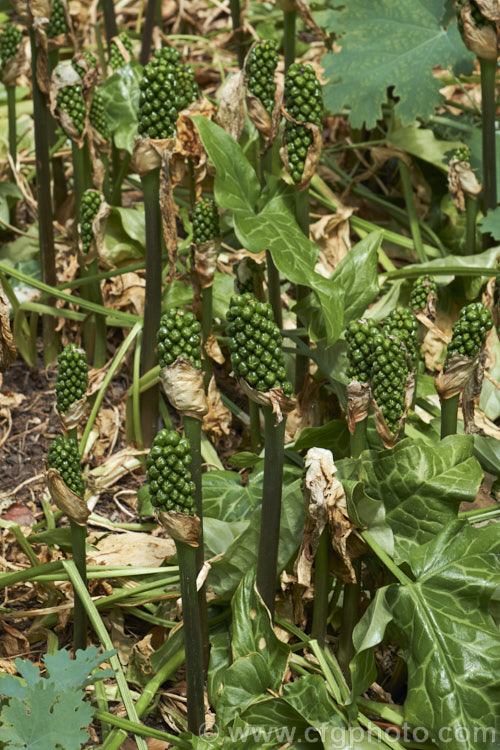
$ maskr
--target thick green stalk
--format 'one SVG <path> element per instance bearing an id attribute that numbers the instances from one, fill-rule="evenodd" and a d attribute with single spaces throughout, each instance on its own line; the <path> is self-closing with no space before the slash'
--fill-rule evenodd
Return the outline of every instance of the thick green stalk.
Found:
<path id="1" fill-rule="evenodd" d="M 449 435 L 454 435 L 457 431 L 459 401 L 460 395 L 458 394 L 450 398 L 444 399 L 441 402 L 441 440 Z"/>
<path id="2" fill-rule="evenodd" d="M 89 357 L 93 359 L 93 366 L 98 369 L 103 367 L 106 363 L 107 359 L 107 328 L 105 315 L 95 315 L 92 320 L 88 321 L 88 325 L 85 326 L 84 335 L 86 339 L 85 348 Z M 104 305 L 101 287 L 99 280 L 95 279 L 87 288 L 83 287 L 82 292 L 82 296 L 87 299 L 100 305 Z M 84 273 L 86 275 L 94 276 L 98 275 L 98 262 L 95 258 L 90 264 Z"/>
<path id="3" fill-rule="evenodd" d="M 235 42 L 239 67 L 243 68 L 245 56 L 244 41 L 244 35 L 242 30 L 240 27 L 240 15 L 241 11 L 240 6 L 240 0 L 230 0 L 230 8 L 232 20 L 232 24 L 235 37 Z"/>
<path id="4" fill-rule="evenodd" d="M 349 664 L 354 654 L 354 648 L 352 640 L 352 635 L 354 627 L 358 620 L 361 589 L 360 581 L 361 567 L 359 560 L 354 560 L 353 565 L 356 575 L 357 583 L 346 583 L 344 586 L 344 595 L 342 613 L 342 623 L 339 637 L 337 658 L 340 666 L 345 677 L 349 680 L 350 675 L 349 668 Z"/>
<path id="5" fill-rule="evenodd" d="M 142 32 L 142 43 L 139 60 L 141 65 L 145 66 L 149 59 L 153 32 L 155 24 L 156 8 L 157 3 L 156 0 L 148 0 L 146 8 L 146 12 L 144 24 Z"/>
<path id="6" fill-rule="evenodd" d="M 314 597 L 313 616 L 311 637 L 316 639 L 321 648 L 324 648 L 326 634 L 328 613 L 328 599 L 330 588 L 329 566 L 328 564 L 330 540 L 328 526 L 326 526 L 321 534 L 318 547 L 316 553 L 314 567 Z"/>
<path id="7" fill-rule="evenodd" d="M 114 0 L 101 0 L 101 2 L 104 18 L 105 30 L 108 47 L 112 38 L 117 36 L 118 32 L 114 8 Z"/>
<path id="8" fill-rule="evenodd" d="M 50 116 L 50 133 L 49 138 L 51 146 L 51 156 L 53 187 L 53 198 L 54 212 L 58 209 L 66 199 L 68 194 L 64 165 L 64 161 L 62 157 L 53 157 L 52 155 L 58 149 L 53 149 L 58 140 L 57 133 L 59 125 L 58 119 Z M 57 67 L 59 60 L 59 49 L 53 49 L 48 52 L 49 66 L 49 75 L 51 75 L 53 70 Z"/>
<path id="9" fill-rule="evenodd" d="M 350 436 L 351 456 L 353 458 L 358 458 L 367 447 L 367 417 L 363 420 L 356 423 L 354 433 Z"/>
<path id="10" fill-rule="evenodd" d="M 495 135 L 496 114 L 495 80 L 497 65 L 497 60 L 487 60 L 479 57 L 481 76 L 482 113 L 482 154 L 483 176 L 483 212 L 486 216 L 487 211 L 497 208 L 496 160 Z M 495 242 L 491 234 L 483 234 L 483 250 L 491 247 Z"/>
<path id="11" fill-rule="evenodd" d="M 86 559 L 86 526 L 81 526 L 70 518 L 71 539 L 72 549 L 72 557 L 84 585 L 87 586 Z M 87 645 L 87 616 L 85 607 L 79 595 L 74 590 L 74 649 L 85 649 Z"/>
<path id="12" fill-rule="evenodd" d="M 125 153 L 122 157 L 122 152 L 112 142 L 112 163 L 113 185 L 110 198 L 110 205 L 117 206 L 121 206 L 121 188 L 131 162 L 131 154 Z"/>
<path id="13" fill-rule="evenodd" d="M 466 227 L 465 250 L 465 255 L 473 255 L 476 251 L 476 221 L 478 210 L 478 200 L 471 197 L 467 196 L 465 197 L 466 213 Z"/>
<path id="14" fill-rule="evenodd" d="M 162 231 L 159 192 L 160 170 L 158 168 L 141 177 L 144 196 L 146 232 L 146 278 L 144 323 L 142 345 L 141 372 L 142 376 L 157 364 L 155 355 L 156 337 L 160 322 L 161 314 L 162 270 L 161 256 L 162 252 Z M 142 425 L 142 435 L 145 449 L 150 447 L 157 430 L 158 414 L 159 388 L 156 384 L 143 394 L 141 411 Z"/>
<path id="15" fill-rule="evenodd" d="M 9 151 L 14 165 L 16 164 L 17 152 L 17 131 L 16 126 L 17 122 L 16 117 L 16 86 L 14 85 L 5 86 L 7 95 L 8 119 L 8 129 Z"/>
<path id="16" fill-rule="evenodd" d="M 274 424 L 276 417 L 271 406 L 263 406 L 265 425 L 265 455 L 261 523 L 257 567 L 257 589 L 274 620 L 274 605 L 277 571 L 281 508 L 282 486 L 284 451 L 284 438 L 286 420 L 285 416 L 279 425 Z"/>
<path id="17" fill-rule="evenodd" d="M 283 322 L 280 291 L 280 273 L 274 262 L 271 252 L 266 249 L 267 282 L 268 290 L 268 299 L 273 311 L 273 315 L 275 322 L 280 329 L 283 327 Z M 266 188 L 265 172 L 272 174 L 272 165 L 271 152 L 269 149 L 260 159 L 260 172 L 261 192 L 263 193 Z M 262 135 L 259 135 L 259 156 L 264 152 L 265 146 L 265 140 Z"/>
<path id="18" fill-rule="evenodd" d="M 212 328 L 213 312 L 213 285 L 201 289 L 202 301 L 202 344 L 204 355 L 203 367 L 205 372 L 205 386 L 207 388 L 212 374 L 212 362 L 206 350 L 206 344 Z"/>
<path id="19" fill-rule="evenodd" d="M 86 141 L 80 149 L 76 142 L 72 140 L 72 152 L 74 183 L 75 205 L 75 214 L 78 221 L 80 214 L 80 206 L 82 197 L 85 190 L 93 187 L 91 164 L 89 150 Z"/>
<path id="20" fill-rule="evenodd" d="M 260 412 L 259 405 L 250 399 L 248 400 L 249 405 L 250 429 L 250 440 L 252 453 L 258 453 L 261 438 L 260 425 Z"/>
<path id="21" fill-rule="evenodd" d="M 297 13 L 294 9 L 293 11 L 284 11 L 283 15 L 284 25 L 284 32 L 283 43 L 285 67 L 285 75 L 291 65 L 295 59 L 296 21 Z"/>
<path id="22" fill-rule="evenodd" d="M 29 31 L 30 38 L 32 65 L 33 106 L 35 139 L 38 216 L 40 255 L 42 282 L 53 288 L 57 282 L 55 263 L 55 253 L 53 233 L 49 154 L 50 116 L 44 94 L 40 89 L 37 80 L 37 57 L 38 53 L 35 32 L 31 27 Z M 44 362 L 47 366 L 57 357 L 58 347 L 55 328 L 56 321 L 53 316 L 44 315 L 42 320 L 43 330 Z M 49 304 L 54 300 L 50 299 Z"/>
<path id="23" fill-rule="evenodd" d="M 419 224 L 413 188 L 411 182 L 410 171 L 408 165 L 400 159 L 399 164 L 399 168 L 404 197 L 407 210 L 410 227 L 415 249 L 420 263 L 426 262 L 426 257 Z"/>
<path id="24" fill-rule="evenodd" d="M 204 723 L 204 665 L 202 637 L 196 585 L 197 571 L 197 556 L 196 549 L 182 542 L 176 541 L 177 555 L 180 573 L 180 583 L 183 613 L 186 672 L 186 689 L 187 697 L 188 729 L 195 735 L 199 735 L 200 730 Z"/>
<path id="25" fill-rule="evenodd" d="M 301 192 L 296 191 L 296 215 L 297 221 L 302 231 L 306 237 L 309 237 L 309 190 L 307 189 Z M 309 372 L 309 359 L 307 355 L 297 354 L 295 366 L 295 390 L 297 394 L 302 390 Z M 309 291 L 308 287 L 301 285 L 296 285 L 296 302 L 299 303 L 308 295 Z M 297 313 L 297 328 L 307 328 L 307 322 Z M 307 336 L 302 336 L 301 340 L 307 345 L 308 340 Z"/>
<path id="26" fill-rule="evenodd" d="M 183 419 L 184 433 L 190 444 L 190 454 L 191 458 L 190 467 L 191 478 L 195 485 L 195 491 L 194 496 L 197 515 L 200 519 L 200 528 L 201 532 L 196 551 L 197 573 L 202 569 L 204 562 L 203 521 L 202 469 L 201 438 L 201 429 L 202 423 L 199 419 L 185 415 Z M 204 666 L 205 672 L 208 670 L 209 650 L 208 620 L 206 598 L 206 588 L 204 584 L 198 592 L 198 603 L 203 645 Z"/>

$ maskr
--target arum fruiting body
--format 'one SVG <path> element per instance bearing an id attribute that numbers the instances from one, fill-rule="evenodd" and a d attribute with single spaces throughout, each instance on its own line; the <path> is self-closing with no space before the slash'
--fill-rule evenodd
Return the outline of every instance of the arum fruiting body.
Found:
<path id="1" fill-rule="evenodd" d="M 85 486 L 82 474 L 77 442 L 73 439 L 68 437 L 60 436 L 51 442 L 47 458 L 47 461 L 50 468 L 57 469 L 66 485 L 79 497 L 83 497 Z"/>
<path id="2" fill-rule="evenodd" d="M 152 505 L 164 511 L 175 511 L 190 515 L 195 514 L 194 499 L 195 486 L 191 479 L 189 468 L 191 459 L 189 442 L 185 438 L 181 438 L 177 432 L 165 429 L 157 433 L 146 461 L 148 482 Z"/>
<path id="3" fill-rule="evenodd" d="M 95 88 L 89 113 L 89 119 L 91 124 L 104 140 L 109 140 L 110 136 L 105 112 L 104 99 L 103 95 L 100 89 L 96 89 Z"/>
<path id="4" fill-rule="evenodd" d="M 350 322 L 346 330 L 347 352 L 349 364 L 347 375 L 350 381 L 356 380 L 362 383 L 367 383 L 370 381 L 373 358 L 372 346 L 373 338 L 378 332 L 378 328 L 376 323 L 373 319 L 369 319 Z"/>
<path id="5" fill-rule="evenodd" d="M 287 377 L 282 349 L 282 337 L 279 329 L 273 319 L 273 312 L 270 304 L 259 302 L 250 294 L 232 296 L 227 317 L 228 323 L 227 330 L 231 355 L 231 361 L 235 375 L 243 378 L 256 390 L 265 392 L 280 385 L 285 395 L 289 396 L 293 395 L 293 388 Z"/>
<path id="6" fill-rule="evenodd" d="M 312 66 L 299 63 L 293 63 L 288 70 L 285 80 L 285 107 L 289 115 L 295 122 L 287 121 L 285 127 L 285 140 L 288 154 L 291 176 L 295 183 L 300 182 L 304 170 L 307 153 L 313 142 L 313 132 L 302 123 L 309 123 L 320 127 L 323 114 L 323 100 L 321 86 Z"/>
<path id="7" fill-rule="evenodd" d="M 420 311 L 426 308 L 429 292 L 436 296 L 438 291 L 436 282 L 432 276 L 421 276 L 416 279 L 413 285 L 410 298 L 410 307 L 416 312 Z"/>
<path id="8" fill-rule="evenodd" d="M 211 200 L 200 199 L 195 203 L 193 211 L 193 242 L 197 245 L 207 242 L 219 236 L 220 233 L 218 212 L 215 203 Z"/>
<path id="9" fill-rule="evenodd" d="M 372 395 L 383 415 L 388 428 L 392 434 L 396 433 L 401 419 L 405 413 L 406 403 L 406 386 L 409 370 L 406 349 L 399 339 L 393 336 L 382 333 L 376 335 L 373 339 L 373 355 L 371 385 Z"/>
<path id="10" fill-rule="evenodd" d="M 479 352 L 485 343 L 486 335 L 493 325 L 493 319 L 490 311 L 483 306 L 479 301 L 462 308 L 459 319 L 453 325 L 452 339 L 447 349 L 447 357 L 444 366 L 445 372 L 453 354 L 458 354 L 470 358 L 474 358 Z"/>
<path id="11" fill-rule="evenodd" d="M 109 62 L 110 66 L 113 70 L 117 70 L 127 64 L 119 47 L 115 41 L 111 41 L 110 48 L 110 57 Z M 125 32 L 121 32 L 117 37 L 127 52 L 132 56 L 132 43 L 128 36 Z"/>
<path id="12" fill-rule="evenodd" d="M 52 4 L 50 15 L 49 23 L 46 28 L 46 34 L 49 39 L 54 38 L 69 31 L 64 6 L 61 0 L 55 0 Z"/>
<path id="13" fill-rule="evenodd" d="M 60 413 L 66 414 L 70 408 L 72 404 L 80 400 L 86 394 L 88 382 L 88 366 L 84 350 L 77 348 L 75 345 L 71 344 L 64 348 L 58 358 L 58 372 L 56 384 L 57 408 Z"/>
<path id="14" fill-rule="evenodd" d="M 162 316 L 157 335 L 157 352 L 161 367 L 172 365 L 180 355 L 189 360 L 197 369 L 201 369 L 201 326 L 193 313 L 189 312 L 183 314 L 177 310 L 171 310 Z"/>
<path id="15" fill-rule="evenodd" d="M 417 342 L 418 322 L 410 309 L 406 308 L 399 310 L 393 310 L 383 322 L 383 328 L 385 332 L 393 335 L 400 339 L 404 344 L 408 354 L 414 364 L 417 352 Z"/>
<path id="16" fill-rule="evenodd" d="M 22 32 L 14 23 L 7 23 L 3 26 L 0 38 L 0 60 L 2 71 L 2 73 L 8 61 L 17 57 L 19 44 L 22 42 Z"/>
<path id="17" fill-rule="evenodd" d="M 80 54 L 84 57 L 87 64 L 87 69 L 97 68 L 97 58 L 89 51 L 85 51 Z M 73 69 L 83 78 L 87 72 L 85 68 L 80 64 L 76 58 L 73 58 L 71 62 Z"/>
<path id="18" fill-rule="evenodd" d="M 81 204 L 81 218 L 80 231 L 82 242 L 82 251 L 86 256 L 91 248 L 93 237 L 93 227 L 92 225 L 101 205 L 101 196 L 98 191 L 89 189 L 83 193 Z"/>
<path id="19" fill-rule="evenodd" d="M 85 128 L 86 106 L 82 93 L 82 86 L 79 84 L 69 86 L 65 86 L 61 88 L 57 96 L 57 104 L 59 108 L 66 111 L 70 118 L 78 135 L 82 134 Z"/>
<path id="20" fill-rule="evenodd" d="M 276 90 L 275 74 L 278 62 L 278 54 L 276 42 L 271 41 L 266 41 L 255 44 L 248 56 L 245 67 L 247 76 L 247 85 L 250 92 L 258 99 L 269 114 L 271 114 L 274 107 Z"/>

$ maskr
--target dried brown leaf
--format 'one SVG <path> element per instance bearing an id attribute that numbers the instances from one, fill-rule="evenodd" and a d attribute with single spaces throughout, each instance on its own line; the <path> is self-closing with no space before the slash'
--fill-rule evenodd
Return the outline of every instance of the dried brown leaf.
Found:
<path id="1" fill-rule="evenodd" d="M 17 356 L 17 352 L 14 338 L 11 331 L 10 322 L 9 305 L 2 288 L 0 284 L 0 372 L 4 372 L 10 366 Z"/>
<path id="2" fill-rule="evenodd" d="M 175 541 L 182 542 L 193 547 L 198 547 L 198 541 L 201 531 L 200 520 L 197 515 L 187 515 L 183 513 L 175 511 L 160 511 L 158 514 L 159 523 L 165 528 L 167 532 Z"/>
<path id="3" fill-rule="evenodd" d="M 219 106 L 216 121 L 224 130 L 226 130 L 237 142 L 244 128 L 245 120 L 245 112 L 244 101 L 245 95 L 244 88 L 243 71 L 239 72 L 228 78 L 219 91 L 218 96 Z"/>
<path id="4" fill-rule="evenodd" d="M 172 406 L 184 415 L 195 417 L 202 420 L 208 409 L 208 405 L 204 389 L 203 378 L 203 373 L 199 370 L 188 360 L 181 356 L 171 365 L 162 368 L 160 374 L 161 382 L 165 393 Z"/>
<path id="5" fill-rule="evenodd" d="M 470 0 L 465 0 L 460 10 L 460 13 L 463 26 L 462 37 L 467 48 L 471 51 L 479 58 L 491 60 L 496 60 L 499 52 L 499 46 L 498 29 L 486 23 L 482 28 L 477 27 L 472 15 L 472 8 Z"/>
<path id="6" fill-rule="evenodd" d="M 202 427 L 203 431 L 213 436 L 216 442 L 223 440 L 229 437 L 232 420 L 232 416 L 230 411 L 223 403 L 213 375 L 210 380 L 207 393 L 208 411 L 204 417 Z"/>
<path id="7" fill-rule="evenodd" d="M 59 471 L 54 468 L 49 468 L 46 472 L 45 476 L 47 487 L 53 501 L 59 509 L 76 523 L 85 526 L 90 512 L 85 501 L 81 498 L 68 487 L 63 480 Z"/>
<path id="8" fill-rule="evenodd" d="M 296 404 L 296 398 L 285 395 L 281 386 L 273 388 L 266 392 L 259 391 L 250 386 L 244 378 L 237 378 L 238 383 L 245 393 L 253 402 L 263 406 L 271 406 L 276 416 L 276 424 L 279 424 L 283 418 L 283 413 L 287 414 L 295 408 Z"/>
<path id="9" fill-rule="evenodd" d="M 348 409 L 348 424 L 350 433 L 354 434 L 355 428 L 357 423 L 362 421 L 368 417 L 370 406 L 371 396 L 370 383 L 361 383 L 357 380 L 353 380 L 347 385 Z"/>

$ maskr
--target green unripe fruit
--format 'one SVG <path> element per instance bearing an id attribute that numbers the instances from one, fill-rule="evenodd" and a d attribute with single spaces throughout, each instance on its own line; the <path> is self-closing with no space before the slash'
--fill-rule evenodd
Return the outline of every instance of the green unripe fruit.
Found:
<path id="1" fill-rule="evenodd" d="M 383 322 L 383 328 L 384 332 L 394 335 L 401 340 L 404 344 L 412 362 L 415 363 L 417 351 L 417 342 L 418 322 L 413 313 L 410 309 L 406 308 L 401 310 L 393 310 Z"/>
<path id="2" fill-rule="evenodd" d="M 372 348 L 372 343 L 374 336 L 378 334 L 379 330 L 376 323 L 373 319 L 368 318 L 356 321 L 350 323 L 346 330 L 345 336 L 347 344 L 347 353 L 349 365 L 347 375 L 350 381 L 356 380 L 362 383 L 368 383 L 370 380 L 373 357 Z"/>
<path id="3" fill-rule="evenodd" d="M 258 302 L 252 294 L 246 293 L 232 296 L 227 316 L 227 332 L 229 339 L 228 344 L 231 354 L 231 361 L 235 375 L 243 378 L 256 390 L 266 392 L 272 387 L 281 387 L 285 395 L 293 396 L 292 384 L 287 380 L 283 353 L 281 348 L 282 338 L 279 329 L 274 322 L 271 304 Z M 274 380 L 269 374 L 275 374 Z"/>
<path id="4" fill-rule="evenodd" d="M 459 320 L 454 323 L 452 329 L 452 339 L 447 349 L 447 357 L 443 368 L 445 372 L 453 354 L 458 354 L 471 359 L 477 355 L 484 345 L 488 331 L 493 327 L 493 319 L 490 311 L 479 302 L 464 307 L 460 312 Z"/>
<path id="5" fill-rule="evenodd" d="M 220 232 L 219 225 L 219 218 L 217 208 L 215 204 L 212 200 L 205 200 L 201 198 L 195 204 L 193 211 L 193 242 L 197 245 L 207 242 L 219 236 Z"/>
<path id="6" fill-rule="evenodd" d="M 432 276 L 421 276 L 415 280 L 412 288 L 409 305 L 412 309 L 417 312 L 426 308 L 429 292 L 436 296 L 438 291 L 436 282 Z"/>
<path id="7" fill-rule="evenodd" d="M 155 437 L 149 454 L 146 460 L 147 477 L 152 505 L 164 511 L 175 511 L 191 515 L 195 513 L 194 493 L 195 489 L 188 467 L 190 463 L 190 445 L 188 440 L 180 437 L 178 433 L 173 430 L 162 429 Z"/>
<path id="8" fill-rule="evenodd" d="M 466 146 L 462 146 L 455 150 L 454 158 L 462 162 L 470 162 L 471 156 L 471 151 L 470 147 Z"/>
<path id="9" fill-rule="evenodd" d="M 59 90 L 57 97 L 57 106 L 61 109 L 67 112 L 76 130 L 78 135 L 82 134 L 85 126 L 86 106 L 82 93 L 82 86 L 78 84 L 77 85 L 65 86 Z"/>
<path id="10" fill-rule="evenodd" d="M 383 414 L 387 425 L 392 434 L 396 433 L 401 418 L 404 414 L 406 405 L 406 383 L 409 372 L 408 362 L 405 349 L 400 340 L 384 333 L 375 335 L 372 342 L 373 352 L 371 387 L 373 397 Z"/>
<path id="11" fill-rule="evenodd" d="M 83 192 L 80 211 L 81 216 L 80 231 L 82 242 L 82 251 L 86 256 L 91 248 L 93 237 L 92 223 L 98 213 L 102 200 L 101 194 L 95 190 L 89 189 Z"/>
<path id="12" fill-rule="evenodd" d="M 95 68 L 97 68 L 97 58 L 89 51 L 85 51 L 81 53 L 81 56 L 85 58 L 88 66 L 86 70 L 82 65 L 78 65 L 78 60 L 74 57 L 71 62 L 73 68 L 78 74 L 82 79 L 88 70 Z"/>
<path id="13" fill-rule="evenodd" d="M 109 62 L 110 66 L 114 71 L 122 67 L 126 64 L 123 55 L 115 41 L 111 41 L 110 46 L 110 57 Z M 119 40 L 123 45 L 123 46 L 132 58 L 132 43 L 128 36 L 124 31 L 117 36 Z"/>
<path id="14" fill-rule="evenodd" d="M 285 107 L 290 116 L 299 123 L 310 123 L 320 127 L 324 110 L 321 86 L 316 76 L 312 66 L 294 62 L 289 68 L 285 78 Z M 313 132 L 303 125 L 293 123 L 287 120 L 285 126 L 285 139 L 291 176 L 294 182 L 298 183 L 302 179 L 307 153 L 313 142 Z"/>
<path id="15" fill-rule="evenodd" d="M 47 38 L 51 39 L 68 32 L 69 28 L 67 23 L 65 10 L 61 0 L 54 0 L 51 9 L 49 22 L 46 28 L 46 32 Z"/>
<path id="16" fill-rule="evenodd" d="M 63 480 L 68 487 L 81 498 L 83 498 L 85 487 L 81 469 L 80 458 L 76 441 L 71 438 L 60 436 L 51 442 L 47 458 L 47 462 L 50 468 L 57 469 L 60 473 Z"/>
<path id="17" fill-rule="evenodd" d="M 162 64 L 181 65 L 181 55 L 174 47 L 164 46 L 160 48 L 155 50 L 152 62 L 158 64 Z"/>
<path id="18" fill-rule="evenodd" d="M 252 49 L 248 57 L 246 64 L 247 83 L 249 91 L 259 100 L 269 114 L 271 114 L 274 107 L 275 100 L 276 86 L 274 78 L 278 62 L 278 57 L 277 44 L 273 41 L 264 41 L 256 44 Z"/>
<path id="19" fill-rule="evenodd" d="M 2 71 L 9 60 L 17 57 L 19 44 L 21 43 L 23 36 L 21 31 L 14 23 L 7 23 L 3 26 L 0 38 L 0 60 Z"/>
<path id="20" fill-rule="evenodd" d="M 110 136 L 107 123 L 104 106 L 104 98 L 100 89 L 95 89 L 93 95 L 89 116 L 90 123 L 105 140 L 109 140 Z"/>
<path id="21" fill-rule="evenodd" d="M 164 367 L 173 364 L 178 357 L 182 356 L 190 361 L 196 369 L 201 369 L 201 325 L 193 313 L 189 312 L 183 314 L 181 310 L 173 309 L 162 316 L 157 334 L 157 350 L 160 366 Z"/>
<path id="22" fill-rule="evenodd" d="M 88 382 L 88 366 L 85 351 L 76 347 L 75 345 L 71 344 L 63 349 L 58 358 L 58 371 L 56 385 L 57 408 L 59 413 L 66 414 L 70 408 L 72 404 L 80 400 L 86 394 Z"/>

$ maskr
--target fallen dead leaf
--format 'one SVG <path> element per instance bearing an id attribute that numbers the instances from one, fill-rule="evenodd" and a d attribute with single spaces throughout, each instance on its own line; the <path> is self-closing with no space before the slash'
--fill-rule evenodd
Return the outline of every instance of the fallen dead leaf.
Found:
<path id="1" fill-rule="evenodd" d="M 99 540 L 100 534 L 89 534 L 89 543 L 96 547 L 88 554 L 88 564 L 95 564 L 118 565 L 138 567 L 151 567 L 160 566 L 166 560 L 176 554 L 175 542 L 170 538 L 154 537 L 146 533 L 127 531 L 120 534 L 107 535 Z"/>
<path id="2" fill-rule="evenodd" d="M 19 503 L 13 503 L 7 508 L 6 512 L 2 514 L 1 518 L 6 521 L 10 521 L 21 526 L 31 527 L 33 523 L 33 514 L 27 506 Z"/>

